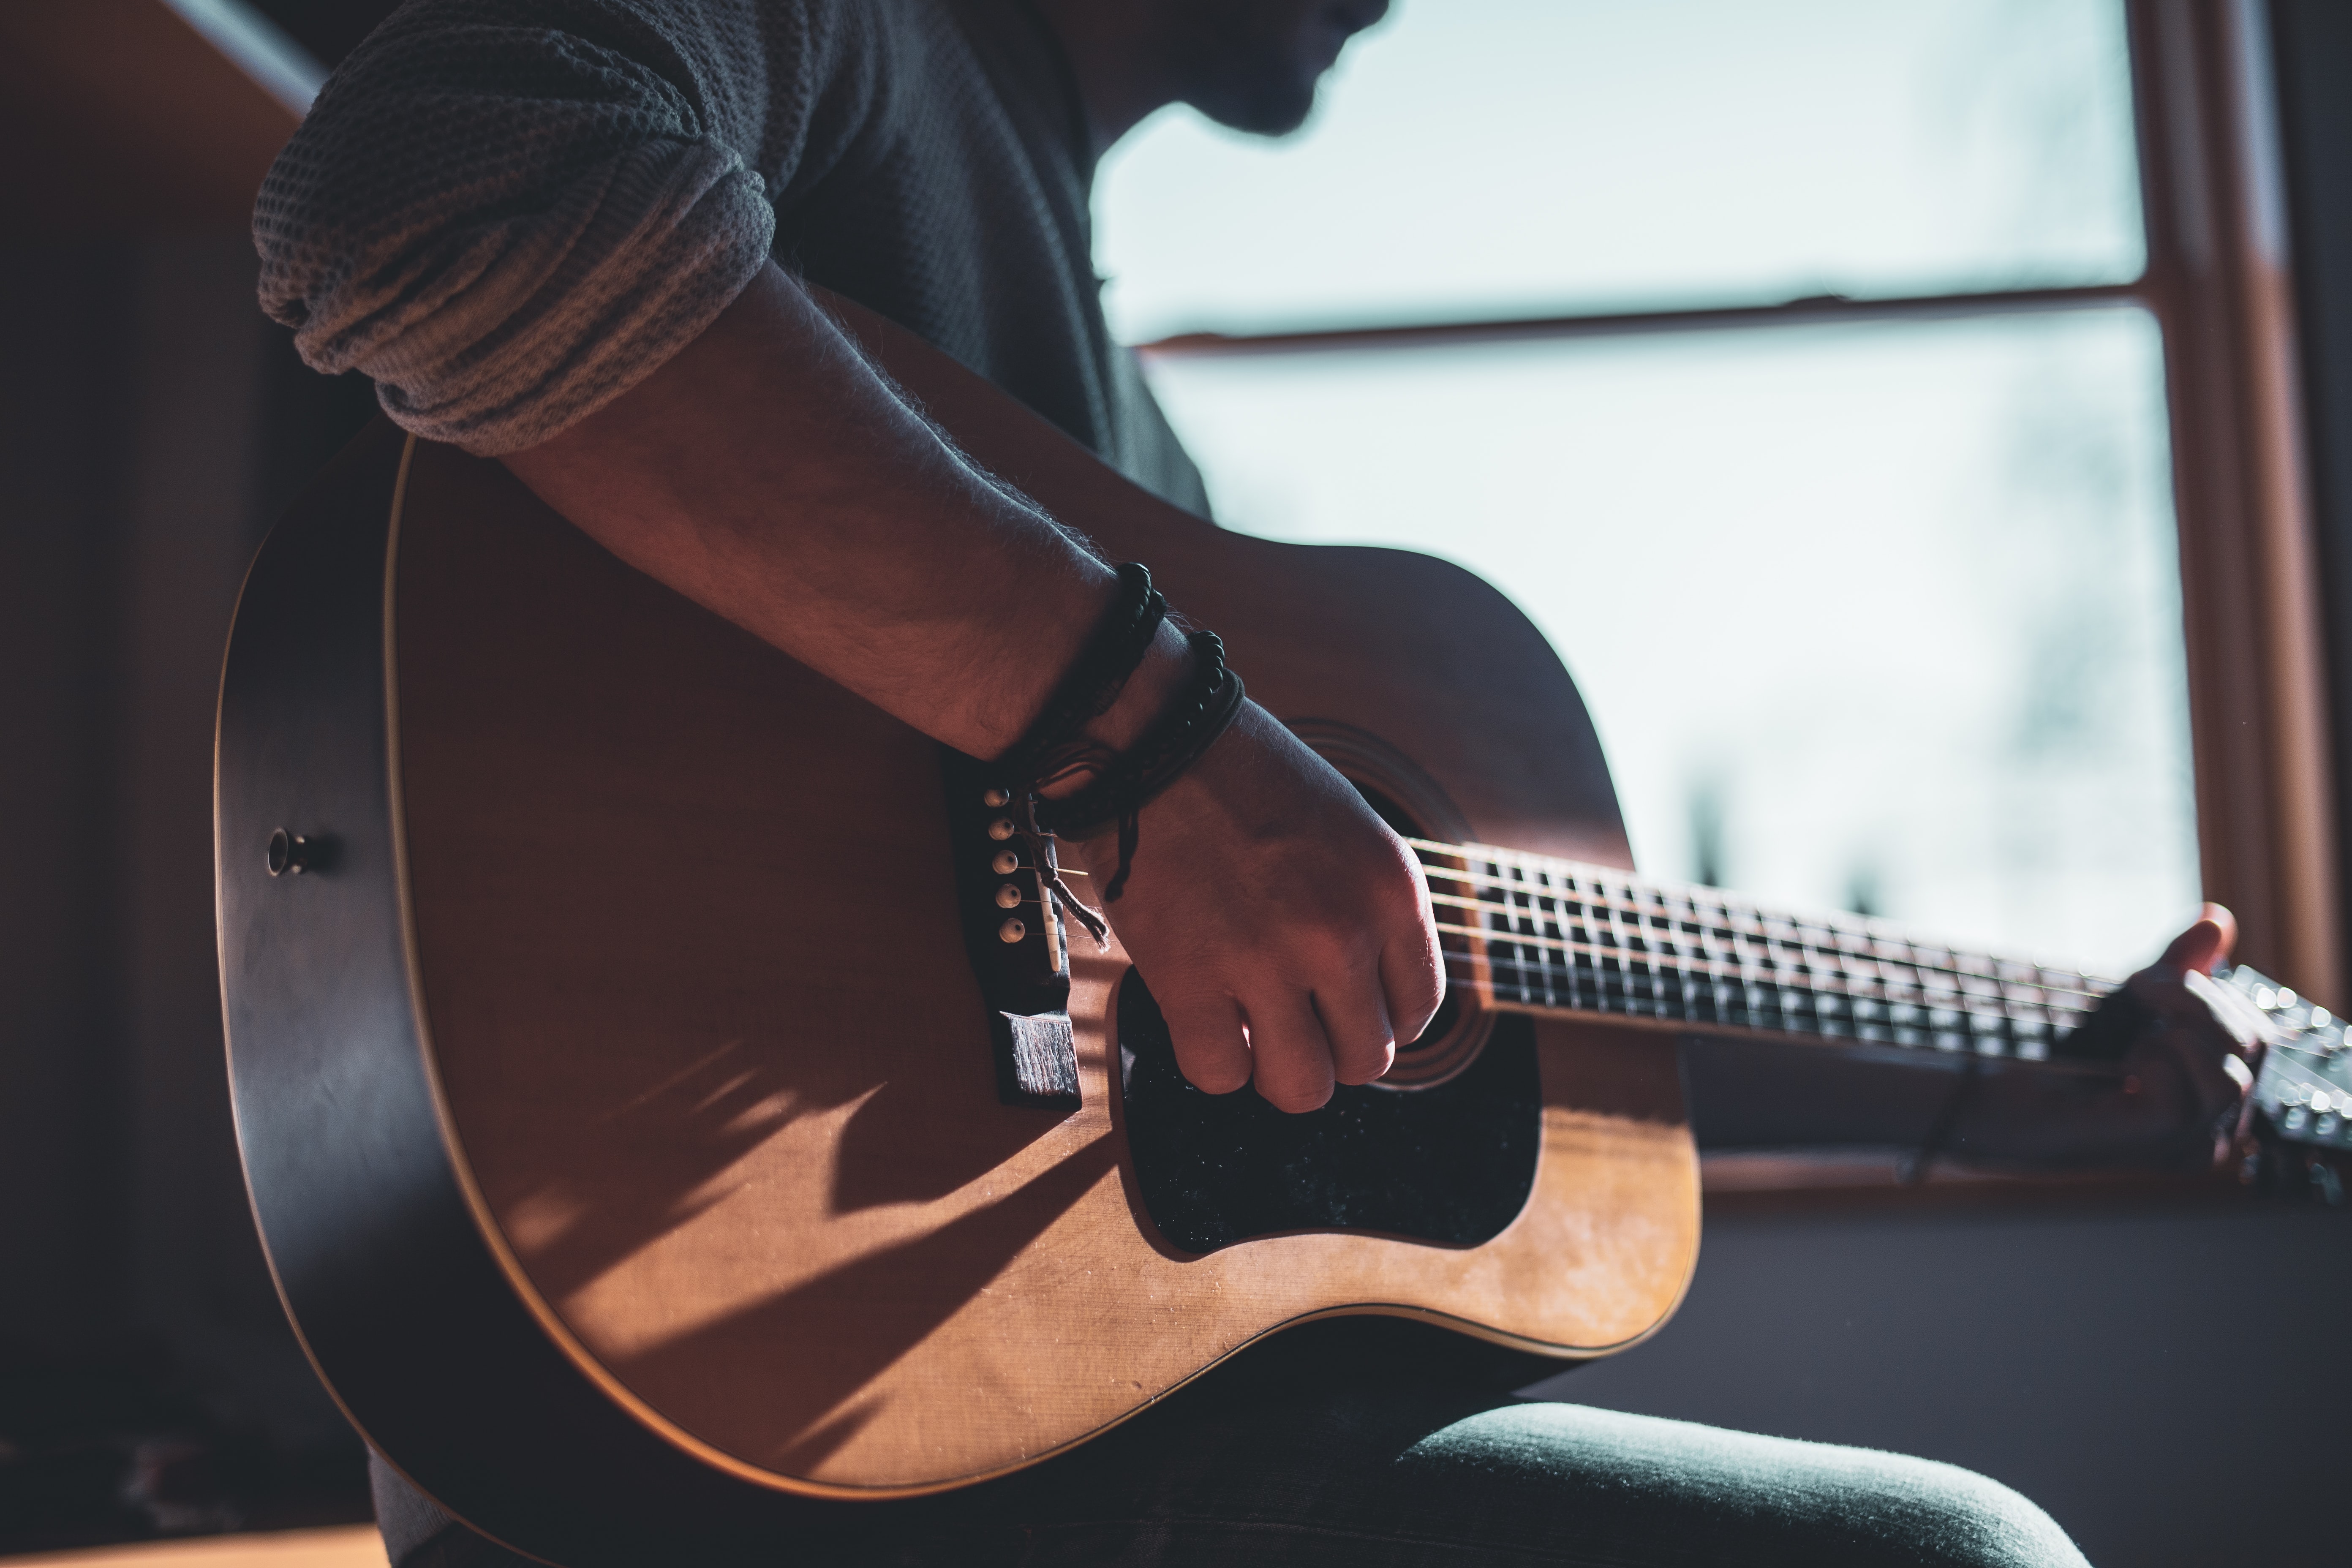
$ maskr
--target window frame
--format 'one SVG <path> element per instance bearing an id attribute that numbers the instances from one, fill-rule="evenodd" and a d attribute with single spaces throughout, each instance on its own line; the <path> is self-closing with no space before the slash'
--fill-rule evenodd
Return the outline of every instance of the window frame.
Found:
<path id="1" fill-rule="evenodd" d="M 2229 906 L 2240 921 L 2239 957 L 2310 994 L 2352 1002 L 2345 988 L 2326 666 L 2274 87 L 2265 0 L 2125 0 L 2147 259 L 2142 275 L 2126 283 L 1862 300 L 1829 296 L 1764 305 L 1233 334 L 1185 333 L 1137 346 L 1142 357 L 1246 356 L 1779 328 L 1834 322 L 1945 320 L 2137 305 L 2151 314 L 2161 334 L 2179 558 L 2197 834 L 2204 896 Z"/>

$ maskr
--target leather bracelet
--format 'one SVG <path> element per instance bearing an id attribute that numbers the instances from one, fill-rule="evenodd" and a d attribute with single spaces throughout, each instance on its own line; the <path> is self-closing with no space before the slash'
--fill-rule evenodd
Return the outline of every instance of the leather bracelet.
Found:
<path id="1" fill-rule="evenodd" d="M 1139 811 L 1201 758 L 1232 724 L 1246 694 L 1241 678 L 1224 663 L 1222 640 L 1213 633 L 1201 629 L 1187 637 L 1193 655 L 1193 672 L 1184 689 L 1130 748 L 1101 763 L 1091 784 L 1066 799 L 1034 801 L 1034 821 L 1041 829 L 1066 838 L 1088 838 L 1115 825 L 1119 835 L 1118 868 L 1102 892 L 1106 904 L 1119 898 L 1132 867 Z"/>
<path id="2" fill-rule="evenodd" d="M 1117 567 L 1121 592 L 1049 697 L 1044 709 L 1017 742 L 997 760 L 1012 776 L 1029 782 L 1045 773 L 1054 754 L 1078 742 L 1083 726 L 1112 707 L 1145 656 L 1168 612 L 1167 600 L 1151 584 L 1149 569 L 1131 561 Z"/>

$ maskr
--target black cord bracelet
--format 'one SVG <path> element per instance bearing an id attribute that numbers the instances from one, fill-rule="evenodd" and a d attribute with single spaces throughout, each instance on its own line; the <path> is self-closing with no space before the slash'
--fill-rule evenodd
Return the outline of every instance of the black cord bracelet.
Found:
<path id="1" fill-rule="evenodd" d="M 1139 563 L 1123 563 L 1117 568 L 1121 593 L 1055 689 L 1042 711 L 999 763 L 1012 776 L 1027 782 L 1049 773 L 1055 754 L 1077 743 L 1084 726 L 1111 707 L 1142 661 L 1168 612 L 1167 599 L 1152 586 L 1149 570 Z"/>
<path id="2" fill-rule="evenodd" d="M 1223 642 L 1214 633 L 1200 629 L 1188 636 L 1194 665 L 1188 685 L 1130 748 L 1097 764 L 1093 782 L 1069 797 L 1034 802 L 1034 821 L 1043 830 L 1066 838 L 1091 837 L 1115 824 L 1118 836 L 1118 868 L 1102 891 L 1105 903 L 1118 900 L 1129 877 L 1138 839 L 1139 811 L 1203 755 L 1234 722 L 1246 693 L 1240 677 L 1224 663 Z"/>

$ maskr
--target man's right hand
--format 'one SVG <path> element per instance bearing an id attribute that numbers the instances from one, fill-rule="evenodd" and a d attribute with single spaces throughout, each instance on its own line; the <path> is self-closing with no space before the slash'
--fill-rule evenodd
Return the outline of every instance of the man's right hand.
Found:
<path id="1" fill-rule="evenodd" d="M 1364 1084 L 1389 1070 L 1397 1045 L 1415 1039 L 1437 1008 L 1444 985 L 1430 902 L 1418 859 L 1339 775 L 1253 702 L 1211 751 L 1141 812 L 1132 872 L 1122 897 L 1105 911 L 1160 1006 L 1184 1077 L 1207 1093 L 1229 1093 L 1250 1084 L 1276 1108 L 1298 1113 L 1325 1104 L 1336 1083 Z M 1077 846 L 1094 887 L 1102 888 L 1117 867 L 1116 836 L 1107 834 Z"/>

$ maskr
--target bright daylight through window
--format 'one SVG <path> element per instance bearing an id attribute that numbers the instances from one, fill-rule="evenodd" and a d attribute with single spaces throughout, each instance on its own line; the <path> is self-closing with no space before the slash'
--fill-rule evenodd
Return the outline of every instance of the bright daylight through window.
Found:
<path id="1" fill-rule="evenodd" d="M 1297 144 L 1271 150 L 1175 113 L 1149 127 L 1103 169 L 1097 226 L 1114 327 L 1130 342 L 1199 333 L 1293 333 L 1272 346 L 1192 339 L 1147 356 L 1147 369 L 1228 526 L 1285 539 L 1391 544 L 1450 557 L 1501 585 L 1552 637 L 1593 709 L 1643 868 L 1794 903 L 1866 910 L 1969 941 L 2047 952 L 2120 973 L 2143 963 L 2195 904 L 2198 867 L 2160 348 L 2153 319 L 2114 294 L 1827 325 L 1655 321 L 1638 334 L 1543 327 L 1475 342 L 1346 339 L 1344 329 L 1752 306 L 1833 293 L 1860 300 L 2127 284 L 2145 266 L 2123 18 L 2117 0 L 1411 0 L 1352 49 Z"/>

